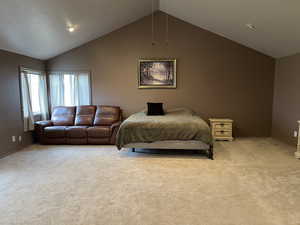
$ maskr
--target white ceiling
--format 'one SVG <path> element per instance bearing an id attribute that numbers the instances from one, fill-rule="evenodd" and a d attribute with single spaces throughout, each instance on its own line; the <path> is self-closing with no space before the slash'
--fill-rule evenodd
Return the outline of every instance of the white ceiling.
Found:
<path id="1" fill-rule="evenodd" d="M 41 59 L 48 59 L 87 42 L 110 32 L 139 19 L 151 13 L 152 9 L 152 0 L 0 0 L 0 49 L 6 50 Z M 76 26 L 76 31 L 70 34 L 66 28 L 69 24 Z M 156 0 L 153 8 L 158 9 L 158 0 Z"/>
<path id="2" fill-rule="evenodd" d="M 188 22 L 208 30 L 269 55 L 277 58 L 298 53 L 300 52 L 300 0 L 160 0 L 160 7 L 161 10 Z M 251 30 L 244 25 L 251 23 L 256 26 L 256 31 Z"/>
<path id="3" fill-rule="evenodd" d="M 110 32 L 130 23 L 151 13 L 152 0 L 31 0 L 0 0 L 0 49 L 6 50 L 41 59 L 48 59 Z M 228 0 L 224 1 L 216 0 L 159 0 L 155 0 L 155 9 L 159 9 L 183 20 L 216 33 L 266 54 L 275 57 L 282 57 L 300 52 L 300 30 L 298 24 L 300 20 L 300 0 Z M 66 25 L 74 25 L 76 29 L 75 33 L 69 33 L 66 29 Z M 256 31 L 250 30 L 246 26 L 249 22 L 256 26 Z"/>

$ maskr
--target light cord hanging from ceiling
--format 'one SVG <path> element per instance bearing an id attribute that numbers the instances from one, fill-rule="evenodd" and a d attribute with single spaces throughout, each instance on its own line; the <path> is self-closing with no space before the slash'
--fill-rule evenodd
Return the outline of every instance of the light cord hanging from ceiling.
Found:
<path id="1" fill-rule="evenodd" d="M 154 46 L 155 45 L 154 36 L 154 0 L 152 0 L 152 45 Z"/>
<path id="2" fill-rule="evenodd" d="M 154 0 L 152 0 L 152 8 L 151 23 L 151 27 L 152 39 L 151 43 L 153 47 L 156 43 L 155 42 L 155 37 L 154 32 L 155 32 L 154 28 L 155 30 L 154 23 Z M 165 41 L 166 45 L 169 45 L 169 16 L 166 12 L 166 24 Z"/>
<path id="3" fill-rule="evenodd" d="M 169 16 L 166 12 L 166 38 L 165 42 L 166 40 L 166 45 L 170 44 L 169 43 Z"/>

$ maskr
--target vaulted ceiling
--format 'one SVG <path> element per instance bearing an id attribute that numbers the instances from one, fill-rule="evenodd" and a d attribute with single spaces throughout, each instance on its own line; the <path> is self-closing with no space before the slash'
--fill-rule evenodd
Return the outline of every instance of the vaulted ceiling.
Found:
<path id="1" fill-rule="evenodd" d="M 300 28 L 299 24 L 300 18 L 300 0 L 226 0 L 224 1 L 216 0 L 160 0 L 160 9 L 168 13 L 181 19 L 230 39 L 276 58 L 294 54 L 300 52 Z M 255 30 L 248 29 L 246 24 L 251 24 L 255 26 Z"/>
<path id="2" fill-rule="evenodd" d="M 152 9 L 152 0 L 0 0 L 0 49 L 6 50 L 41 59 L 47 59 L 90 41 L 137 20 L 151 13 Z M 76 30 L 71 34 L 67 29 L 68 26 L 74 26 Z M 158 10 L 158 4 L 157 0 L 154 9 Z"/>
<path id="3" fill-rule="evenodd" d="M 48 59 L 110 32 L 150 14 L 152 10 L 152 0 L 123 0 L 119 1 L 103 0 L 0 0 L 0 49 L 6 50 L 41 59 Z M 224 1 L 216 0 L 154 0 L 154 10 L 161 10 L 183 20 L 223 36 L 276 58 L 294 54 L 300 52 L 300 30 L 298 24 L 300 20 L 300 0 L 228 0 Z M 75 32 L 71 33 L 67 30 L 68 25 L 75 27 Z M 249 29 L 245 24 L 252 24 L 256 29 Z"/>

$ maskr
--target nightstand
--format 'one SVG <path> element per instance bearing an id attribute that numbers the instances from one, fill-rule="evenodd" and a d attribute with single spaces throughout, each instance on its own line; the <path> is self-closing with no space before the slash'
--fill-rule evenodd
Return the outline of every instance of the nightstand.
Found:
<path id="1" fill-rule="evenodd" d="M 233 139 L 232 134 L 232 130 L 233 120 L 229 119 L 219 119 L 211 118 L 213 119 L 209 119 L 211 127 L 212 135 L 215 141 L 216 140 L 223 140 L 232 141 Z"/>

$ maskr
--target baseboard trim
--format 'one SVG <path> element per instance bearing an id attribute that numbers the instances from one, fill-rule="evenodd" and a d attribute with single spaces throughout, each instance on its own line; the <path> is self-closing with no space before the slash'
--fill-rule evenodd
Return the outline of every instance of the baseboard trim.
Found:
<path id="1" fill-rule="evenodd" d="M 23 150 L 25 148 L 29 146 L 30 144 L 23 146 L 19 146 L 19 147 L 13 150 L 10 150 L 6 152 L 0 153 L 0 159 L 4 158 L 10 155 Z"/>

